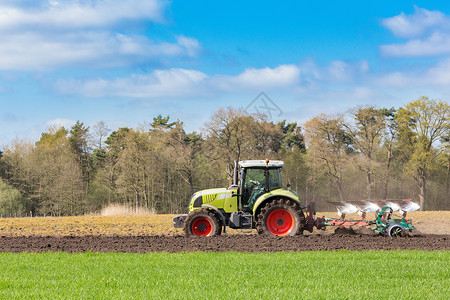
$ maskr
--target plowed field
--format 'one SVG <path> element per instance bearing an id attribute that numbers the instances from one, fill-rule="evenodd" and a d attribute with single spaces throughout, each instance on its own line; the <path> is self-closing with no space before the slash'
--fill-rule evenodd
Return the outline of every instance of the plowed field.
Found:
<path id="1" fill-rule="evenodd" d="M 231 235 L 207 238 L 203 237 L 165 236 L 89 236 L 39 237 L 35 236 L 27 237 L 0 237 L 0 252 L 42 252 L 53 251 L 76 252 L 120 252 L 135 253 L 158 252 L 182 252 L 203 251 L 222 252 L 227 251 L 250 252 L 310 251 L 321 250 L 340 250 L 344 249 L 351 250 L 411 250 L 415 249 L 424 250 L 450 250 L 450 235 L 427 235 L 414 237 L 396 238 L 389 238 L 380 236 L 350 235 L 332 234 L 334 235 L 317 235 L 276 238 L 254 235 Z"/>
<path id="2" fill-rule="evenodd" d="M 381 250 L 404 249 L 437 250 L 450 250 L 450 212 L 415 212 L 411 214 L 414 218 L 416 227 L 422 234 L 411 237 L 399 238 L 391 238 L 341 231 L 335 234 L 332 228 L 324 232 L 320 231 L 303 236 L 276 238 L 256 235 L 255 231 L 244 234 L 237 230 L 228 230 L 226 235 L 210 238 L 184 237 L 182 231 L 172 227 L 171 215 L 86 216 L 82 217 L 38 218 L 26 218 L 0 219 L 0 252 L 36 252 L 53 251 L 76 252 L 148 252 L 213 251 L 217 252 L 230 251 L 263 252 L 295 251 L 330 250 L 362 250 L 377 249 Z M 333 213 L 323 213 L 324 215 L 333 217 Z"/>

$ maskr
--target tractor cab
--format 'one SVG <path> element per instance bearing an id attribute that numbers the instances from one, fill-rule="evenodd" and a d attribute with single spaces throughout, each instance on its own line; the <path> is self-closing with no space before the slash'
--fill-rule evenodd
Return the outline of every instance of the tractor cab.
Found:
<path id="1" fill-rule="evenodd" d="M 260 196 L 271 191 L 282 188 L 280 170 L 283 166 L 283 161 L 245 160 L 247 161 L 240 161 L 238 164 L 240 168 L 240 172 L 239 189 L 238 193 L 240 196 L 239 210 L 251 212 L 256 201 Z M 238 170 L 235 166 L 235 172 Z M 233 180 L 237 180 L 235 176 Z"/>

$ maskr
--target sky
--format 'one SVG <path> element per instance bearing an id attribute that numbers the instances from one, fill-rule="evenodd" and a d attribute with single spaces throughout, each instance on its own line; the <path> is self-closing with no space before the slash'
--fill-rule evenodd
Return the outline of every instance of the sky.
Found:
<path id="1" fill-rule="evenodd" d="M 285 120 L 301 124 L 319 113 L 333 114 L 342 113 L 358 105 L 376 105 L 380 107 L 399 107 L 422 96 L 448 101 L 450 89 L 450 1 L 247 1 L 85 0 L 1 0 L 0 9 L 0 150 L 17 138 L 37 142 L 42 132 L 53 126 L 71 127 L 77 120 L 90 127 L 103 120 L 112 131 L 124 126 L 134 128 L 152 121 L 158 114 L 182 121 L 187 131 L 201 131 L 205 124 L 218 109 L 227 107 L 242 108 L 248 113 L 265 113 L 270 121 Z"/>

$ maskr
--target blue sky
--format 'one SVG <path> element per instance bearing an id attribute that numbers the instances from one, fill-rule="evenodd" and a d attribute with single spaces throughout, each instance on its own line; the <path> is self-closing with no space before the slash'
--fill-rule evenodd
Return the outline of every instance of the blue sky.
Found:
<path id="1" fill-rule="evenodd" d="M 188 131 L 199 130 L 217 109 L 228 106 L 245 108 L 263 90 L 283 113 L 272 116 L 274 121 L 284 119 L 301 123 L 320 113 L 341 113 L 357 105 L 372 104 L 389 107 L 399 107 L 423 95 L 447 102 L 450 89 L 450 5 L 445 1 L 177 1 L 142 0 L 2 0 L 0 4 L 0 148 L 16 138 L 36 141 L 48 127 L 63 125 L 69 128 L 77 119 L 90 126 L 102 120 L 113 130 L 123 126 L 135 127 L 150 121 L 159 113 L 183 121 Z"/>

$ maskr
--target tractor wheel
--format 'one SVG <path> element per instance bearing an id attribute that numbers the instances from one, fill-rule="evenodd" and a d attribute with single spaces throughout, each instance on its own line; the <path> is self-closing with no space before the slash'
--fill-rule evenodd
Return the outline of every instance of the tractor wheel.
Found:
<path id="1" fill-rule="evenodd" d="M 197 209 L 190 213 L 187 217 L 185 221 L 183 230 L 184 230 L 186 236 L 215 236 L 221 234 L 221 227 L 219 222 L 213 213 L 205 209 Z"/>
<path id="2" fill-rule="evenodd" d="M 258 215 L 257 220 L 256 227 L 259 234 L 264 234 L 276 236 L 291 236 L 303 233 L 304 215 L 300 208 L 297 204 L 290 200 L 284 199 L 277 199 L 268 203 L 263 207 Z"/>
<path id="3" fill-rule="evenodd" d="M 404 237 L 406 234 L 405 229 L 400 225 L 393 223 L 391 223 L 386 229 L 386 235 L 392 237 Z"/>

